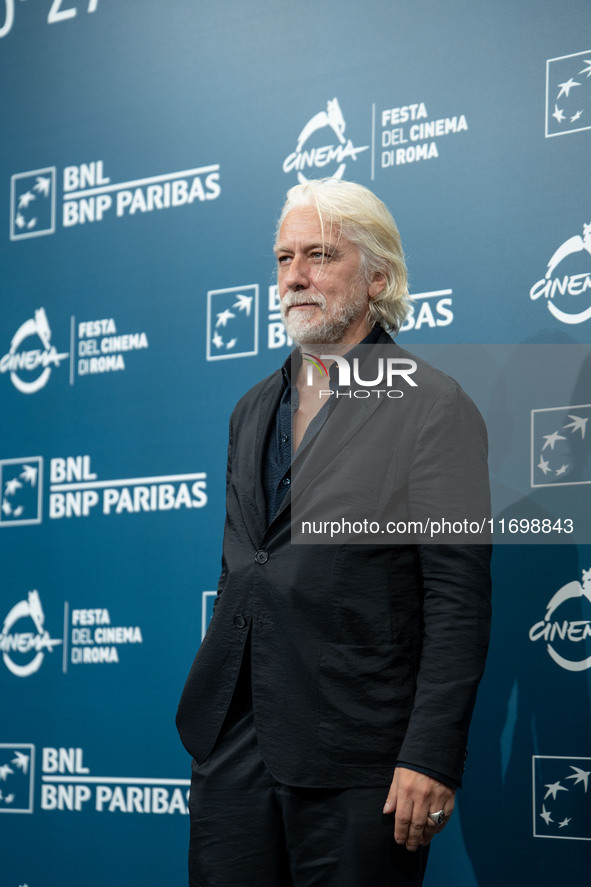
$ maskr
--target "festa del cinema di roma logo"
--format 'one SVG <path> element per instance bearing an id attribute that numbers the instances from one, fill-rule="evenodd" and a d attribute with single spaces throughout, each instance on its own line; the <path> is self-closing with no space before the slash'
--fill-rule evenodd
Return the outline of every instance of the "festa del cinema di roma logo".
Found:
<path id="1" fill-rule="evenodd" d="M 48 383 L 53 368 L 59 368 L 62 362 L 71 356 L 67 352 L 59 353 L 51 341 L 51 330 L 45 310 L 41 308 L 34 311 L 34 317 L 26 320 L 13 335 L 8 352 L 0 358 L 0 374 L 8 372 L 12 383 L 21 393 L 32 394 L 42 389 Z"/>
<path id="2" fill-rule="evenodd" d="M 47 653 L 51 654 L 56 646 L 62 646 L 62 673 L 67 674 L 70 665 L 99 665 L 119 663 L 129 647 L 139 648 L 143 643 L 143 632 L 139 625 L 123 625 L 113 624 L 110 611 L 107 607 L 84 608 L 71 608 L 68 601 L 64 602 L 64 639 L 52 638 L 45 628 L 45 615 L 38 590 L 29 591 L 26 599 L 20 601 L 11 608 L 6 617 L 0 633 L 0 649 L 6 669 L 19 678 L 27 678 L 39 671 Z"/>
<path id="3" fill-rule="evenodd" d="M 582 225 L 582 234 L 576 234 L 570 237 L 557 248 L 549 261 L 545 276 L 530 288 L 530 298 L 533 302 L 544 296 L 549 312 L 560 322 L 570 325 L 579 324 L 591 319 L 591 269 L 580 270 L 575 264 L 577 257 L 583 258 L 588 262 L 591 255 L 591 222 Z M 562 274 L 556 271 L 561 264 L 564 270 Z M 585 301 L 585 307 L 580 303 Z"/>
<path id="4" fill-rule="evenodd" d="M 27 599 L 19 602 L 9 611 L 4 621 L 0 638 L 0 648 L 5 666 L 17 677 L 27 677 L 37 672 L 41 668 L 46 652 L 52 652 L 55 646 L 63 644 L 61 639 L 53 639 L 44 627 L 45 616 L 38 591 L 33 590 L 28 593 Z M 35 631 L 30 630 L 34 627 Z"/>
<path id="5" fill-rule="evenodd" d="M 58 352 L 51 340 L 52 333 L 45 310 L 42 306 L 34 311 L 34 316 L 23 322 L 13 336 L 7 353 L 0 357 L 0 375 L 7 373 L 14 387 L 23 394 L 34 394 L 46 386 L 54 369 L 59 369 L 63 361 L 70 359 L 69 385 L 74 385 L 76 378 L 92 375 L 125 371 L 132 351 L 136 353 L 148 349 L 149 344 L 146 332 L 120 332 L 113 317 L 77 322 L 73 315 L 70 319 L 70 352 Z"/>
<path id="6" fill-rule="evenodd" d="M 586 609 L 587 615 L 591 617 L 589 609 L 591 602 L 591 568 L 582 572 L 582 582 L 572 581 L 560 588 L 549 601 L 544 619 L 535 623 L 529 630 L 529 640 L 535 642 L 541 640 L 545 641 L 548 654 L 556 664 L 567 671 L 578 672 L 591 668 L 591 655 L 575 657 L 572 651 L 581 645 L 585 648 L 587 640 L 591 638 L 591 618 L 573 619 L 572 602 L 580 602 L 581 610 Z M 565 607 L 564 614 L 572 618 L 560 618 L 558 612 L 561 607 Z M 575 615 L 585 616 L 584 612 Z"/>
<path id="7" fill-rule="evenodd" d="M 339 179 L 343 177 L 348 160 L 356 161 L 359 154 L 369 149 L 369 145 L 356 148 L 350 138 L 345 137 L 346 124 L 337 97 L 327 101 L 326 110 L 319 111 L 306 123 L 299 135 L 295 150 L 286 157 L 283 163 L 283 170 L 286 174 L 297 170 L 298 181 L 303 184 L 307 181 L 306 172 L 310 177 L 329 176 Z"/>

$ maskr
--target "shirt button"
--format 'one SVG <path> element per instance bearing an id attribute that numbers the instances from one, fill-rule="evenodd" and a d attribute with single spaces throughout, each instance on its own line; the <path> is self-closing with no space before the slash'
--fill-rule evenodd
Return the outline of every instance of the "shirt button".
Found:
<path id="1" fill-rule="evenodd" d="M 282 435 L 281 437 L 281 441 L 282 443 L 286 443 L 289 439 L 288 435 Z"/>
<path id="2" fill-rule="evenodd" d="M 236 615 L 238 616 L 235 616 L 233 621 L 235 626 L 239 629 L 243 629 L 246 627 L 247 623 L 246 619 L 241 615 Z"/>
<path id="3" fill-rule="evenodd" d="M 259 564 L 265 564 L 268 560 L 269 556 L 268 552 L 262 550 L 258 550 L 255 555 L 255 561 Z"/>
<path id="4" fill-rule="evenodd" d="M 282 485 L 285 486 L 289 486 L 290 484 L 290 479 L 291 478 L 287 477 L 282 480 Z"/>

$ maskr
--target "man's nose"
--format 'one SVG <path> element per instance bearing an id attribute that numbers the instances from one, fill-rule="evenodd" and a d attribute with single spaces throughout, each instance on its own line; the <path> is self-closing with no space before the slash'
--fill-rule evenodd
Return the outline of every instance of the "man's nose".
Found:
<path id="1" fill-rule="evenodd" d="M 309 270 L 305 257 L 301 256 L 293 256 L 286 271 L 284 280 L 288 289 L 306 289 L 310 285 Z"/>

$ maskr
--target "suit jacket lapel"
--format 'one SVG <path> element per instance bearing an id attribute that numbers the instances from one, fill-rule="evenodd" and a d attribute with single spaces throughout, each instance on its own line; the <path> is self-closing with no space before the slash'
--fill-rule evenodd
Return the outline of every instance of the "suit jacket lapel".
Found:
<path id="1" fill-rule="evenodd" d="M 343 399 L 338 403 L 314 440 L 300 458 L 296 456 L 292 468 L 292 479 L 297 496 L 301 495 L 309 485 L 313 483 L 320 473 L 337 460 L 341 451 L 365 423 L 373 421 L 374 414 L 384 401 L 375 397 L 368 399 Z"/>
<path id="2" fill-rule="evenodd" d="M 318 476 L 323 471 L 337 460 L 340 452 L 365 423 L 373 421 L 375 412 L 384 403 L 385 398 L 375 396 L 367 398 L 342 397 L 338 402 L 315 438 L 301 454 L 296 454 L 292 464 L 292 484 L 277 513 L 275 520 L 281 517 L 290 504 L 294 493 L 299 498 Z M 387 333 L 384 332 L 373 348 L 386 358 L 400 353 L 400 349 Z M 364 375 L 361 371 L 361 378 L 372 378 L 374 367 Z"/>

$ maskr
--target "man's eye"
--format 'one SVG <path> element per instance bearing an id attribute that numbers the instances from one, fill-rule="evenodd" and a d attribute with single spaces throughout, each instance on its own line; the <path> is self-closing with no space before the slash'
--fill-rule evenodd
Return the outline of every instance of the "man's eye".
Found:
<path id="1" fill-rule="evenodd" d="M 277 261 L 279 265 L 285 264 L 289 261 L 291 257 L 287 255 L 280 255 L 277 257 Z"/>
<path id="2" fill-rule="evenodd" d="M 322 261 L 328 261 L 330 258 L 330 253 L 323 251 L 316 251 L 311 254 L 311 258 Z"/>

